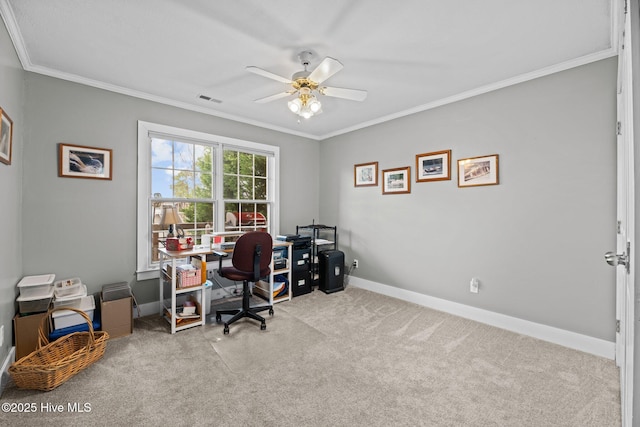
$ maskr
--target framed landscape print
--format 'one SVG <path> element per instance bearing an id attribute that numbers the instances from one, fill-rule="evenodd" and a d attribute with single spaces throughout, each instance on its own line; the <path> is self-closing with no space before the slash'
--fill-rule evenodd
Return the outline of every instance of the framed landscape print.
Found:
<path id="1" fill-rule="evenodd" d="M 398 168 L 390 169 L 382 171 L 383 186 L 382 193 L 385 194 L 403 194 L 410 193 L 410 166 Z"/>
<path id="2" fill-rule="evenodd" d="M 458 159 L 458 187 L 468 187 L 475 186 L 496 185 L 499 183 L 498 164 L 498 154 L 462 159 Z"/>
<path id="3" fill-rule="evenodd" d="M 59 176 L 63 177 L 82 178 L 112 180 L 112 149 L 106 149 L 82 146 L 59 143 Z"/>
<path id="4" fill-rule="evenodd" d="M 446 180 L 451 180 L 451 175 L 450 171 L 451 167 L 451 149 L 442 151 L 420 154 L 416 155 L 416 182 L 422 182 Z"/>
<path id="5" fill-rule="evenodd" d="M 358 164 L 354 165 L 354 187 L 374 186 L 378 186 L 378 162 L 373 162 L 369 163 Z"/>
<path id="6" fill-rule="evenodd" d="M 12 148 L 12 139 L 13 123 L 12 121 L 4 110 L 0 108 L 0 162 L 10 165 L 11 164 Z"/>

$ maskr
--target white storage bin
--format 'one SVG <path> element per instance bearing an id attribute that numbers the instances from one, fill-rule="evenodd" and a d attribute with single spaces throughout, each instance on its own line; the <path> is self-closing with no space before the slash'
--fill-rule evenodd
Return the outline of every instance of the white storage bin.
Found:
<path id="1" fill-rule="evenodd" d="M 54 295 L 56 299 L 60 298 L 69 297 L 80 297 L 82 293 L 82 284 L 80 278 L 72 278 L 55 282 L 54 287 Z"/>
<path id="2" fill-rule="evenodd" d="M 40 298 L 48 293 L 51 289 L 55 279 L 55 274 L 44 274 L 46 275 L 27 276 L 23 277 L 17 285 L 20 292 L 20 296 L 27 298 Z"/>
<path id="3" fill-rule="evenodd" d="M 82 301 L 82 298 L 87 296 L 87 289 L 86 285 L 82 284 L 81 287 L 81 291 L 77 294 L 65 297 L 55 297 L 53 303 L 54 308 L 61 307 L 69 307 L 79 309 Z"/>
<path id="4" fill-rule="evenodd" d="M 22 294 L 16 299 L 19 305 L 19 310 L 20 314 L 36 313 L 48 311 L 53 295 L 53 286 L 49 286 L 45 288 L 40 287 L 40 293 L 27 297 Z"/>
<path id="5" fill-rule="evenodd" d="M 75 312 L 67 310 L 55 311 L 51 316 L 53 317 L 54 329 L 59 329 L 82 324 L 86 324 L 86 320 L 79 314 Z M 82 298 L 79 306 L 77 309 L 84 311 L 93 322 L 93 318 L 95 309 L 95 302 L 94 297 L 91 295 Z"/>

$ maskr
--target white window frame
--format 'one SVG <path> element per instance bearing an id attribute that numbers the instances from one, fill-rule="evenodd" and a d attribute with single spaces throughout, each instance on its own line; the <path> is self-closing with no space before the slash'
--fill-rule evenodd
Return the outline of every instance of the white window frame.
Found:
<path id="1" fill-rule="evenodd" d="M 268 202 L 270 206 L 268 228 L 272 236 L 279 234 L 279 147 L 255 142 L 237 139 L 160 124 L 143 121 L 138 121 L 138 155 L 137 228 L 137 265 L 136 272 L 138 281 L 158 278 L 158 264 L 151 261 L 151 214 L 150 210 L 152 194 L 151 185 L 151 136 L 164 136 L 169 139 L 190 140 L 197 142 L 205 142 L 212 145 L 214 149 L 218 151 L 214 157 L 216 164 L 214 168 L 215 196 L 214 194 L 215 218 L 217 228 L 224 231 L 224 201 L 222 192 L 223 184 L 223 157 L 222 153 L 224 149 L 244 150 L 256 153 L 263 153 L 267 155 L 269 175 L 267 185 Z"/>

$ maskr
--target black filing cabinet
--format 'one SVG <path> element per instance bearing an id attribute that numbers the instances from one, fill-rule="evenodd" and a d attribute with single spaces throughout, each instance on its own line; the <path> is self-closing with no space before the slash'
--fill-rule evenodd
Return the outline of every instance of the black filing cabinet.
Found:
<path id="1" fill-rule="evenodd" d="M 310 266 L 310 260 L 311 252 L 309 244 L 303 244 L 297 245 L 295 241 L 292 251 L 292 293 L 293 297 L 306 294 L 312 292 L 312 286 Z"/>
<path id="2" fill-rule="evenodd" d="M 343 290 L 344 288 L 344 252 L 337 250 L 326 250 L 319 253 L 319 289 L 326 293 L 330 293 Z"/>

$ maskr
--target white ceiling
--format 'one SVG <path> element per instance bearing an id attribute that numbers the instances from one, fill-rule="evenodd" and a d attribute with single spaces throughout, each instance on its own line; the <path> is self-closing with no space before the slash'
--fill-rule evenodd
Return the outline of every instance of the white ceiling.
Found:
<path id="1" fill-rule="evenodd" d="M 222 1 L 200 0 L 0 0 L 0 10 L 23 66 L 27 70 L 311 138 L 322 139 L 483 92 L 615 55 L 615 22 L 618 0 L 323 0 L 242 0 Z M 323 113 L 308 120 L 297 118 L 286 107 L 287 98 L 260 105 L 252 101 L 286 90 L 286 85 L 246 71 L 245 66 L 257 66 L 287 78 L 302 68 L 296 55 L 306 49 L 315 53 L 310 70 L 328 55 L 342 62 L 345 68 L 324 83 L 329 86 L 368 90 L 368 97 L 362 102 L 322 97 Z M 221 101 L 216 103 L 198 99 L 200 93 Z"/>

